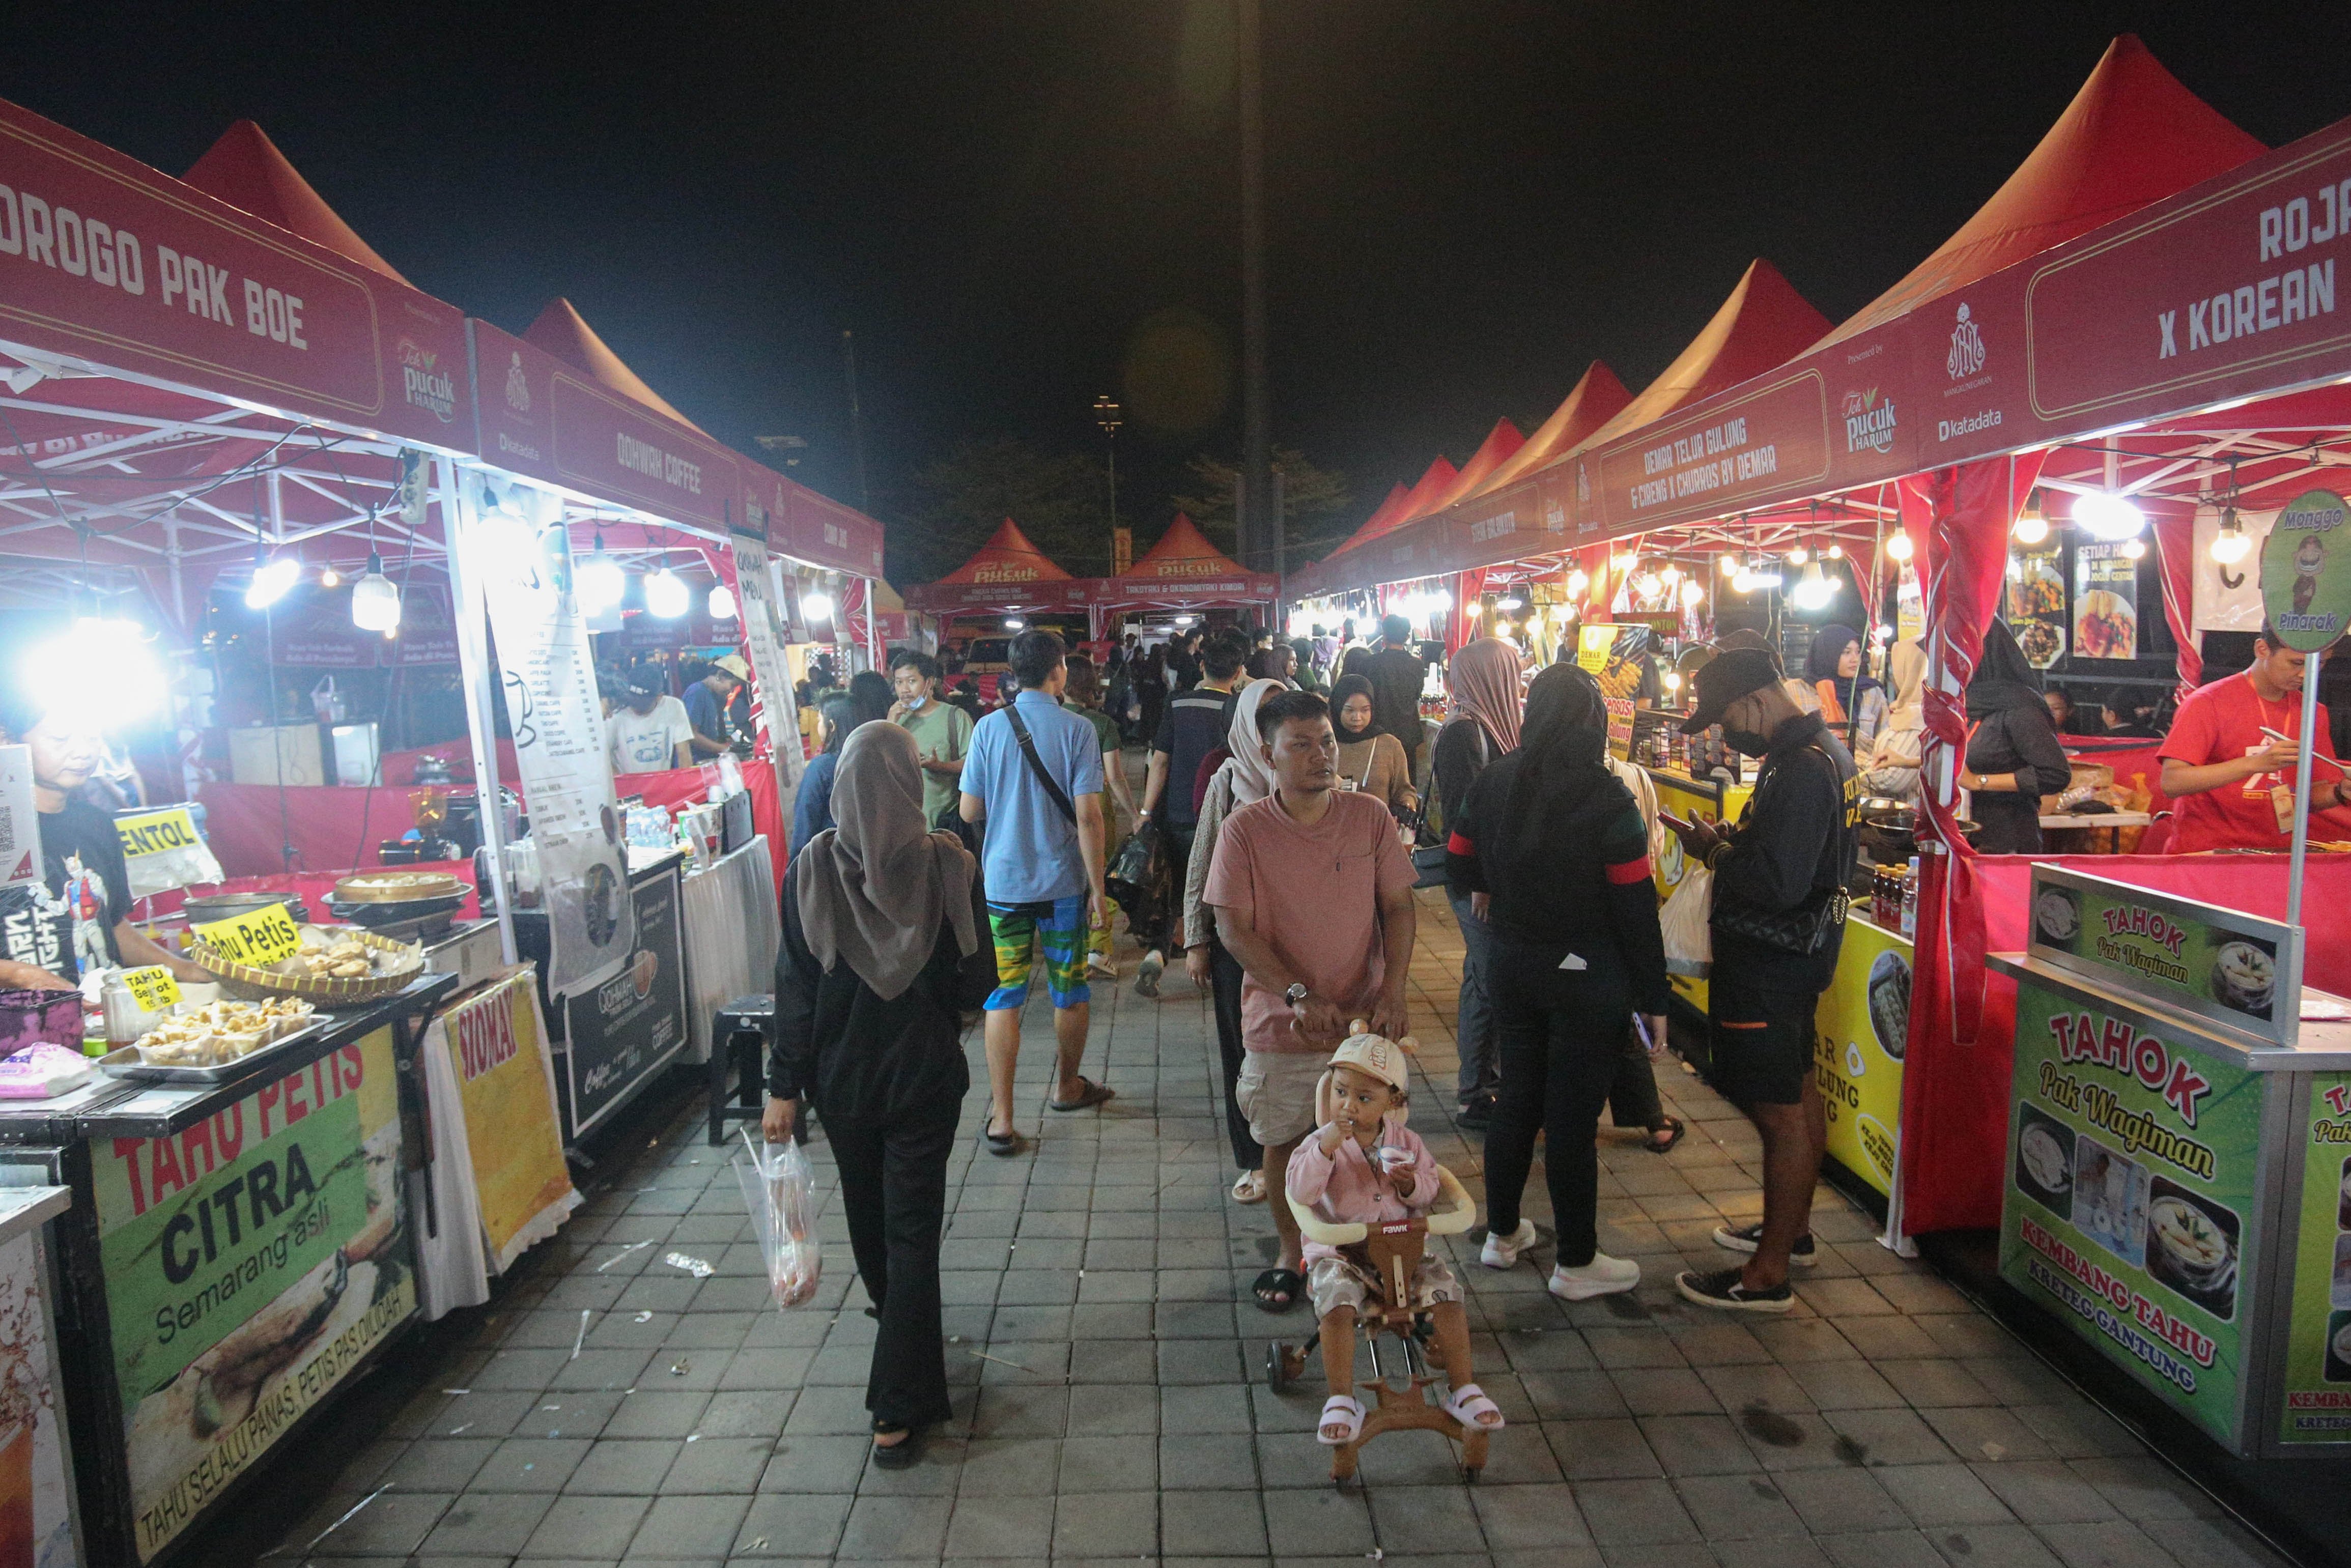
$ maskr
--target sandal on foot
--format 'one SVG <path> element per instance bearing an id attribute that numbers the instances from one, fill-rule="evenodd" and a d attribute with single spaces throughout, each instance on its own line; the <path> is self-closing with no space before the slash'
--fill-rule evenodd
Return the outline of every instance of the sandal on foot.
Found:
<path id="1" fill-rule="evenodd" d="M 1334 1394 L 1326 1400 L 1316 1432 L 1317 1442 L 1324 1446 L 1338 1447 L 1355 1442 L 1366 1414 L 1361 1402 L 1351 1396 Z M 1344 1435 L 1335 1438 L 1326 1429 L 1334 1425 L 1344 1427 Z"/>
<path id="2" fill-rule="evenodd" d="M 877 1443 L 872 1446 L 872 1461 L 877 1467 L 887 1469 L 902 1469 L 910 1468 L 919 1459 L 925 1430 L 921 1426 L 904 1426 L 875 1420 L 872 1428 L 876 1437 L 904 1433 L 904 1438 L 887 1447 Z"/>
<path id="3" fill-rule="evenodd" d="M 1081 1076 L 1078 1081 L 1081 1086 L 1081 1092 L 1076 1099 L 1068 1102 L 1057 1101 L 1049 1102 L 1049 1108 L 1055 1113 L 1070 1113 L 1083 1110 L 1102 1103 L 1114 1097 L 1116 1091 Z"/>
<path id="4" fill-rule="evenodd" d="M 1262 1170 L 1251 1170 L 1241 1173 L 1233 1185 L 1231 1195 L 1237 1202 L 1246 1205 L 1263 1203 L 1268 1197 Z"/>
<path id="5" fill-rule="evenodd" d="M 1663 1155 L 1668 1153 L 1680 1142 L 1686 1132 L 1686 1124 L 1677 1118 L 1667 1116 L 1661 1125 L 1649 1129 L 1643 1141 L 1643 1147 L 1653 1154 Z M 1670 1134 L 1662 1144 L 1655 1141 L 1656 1134 L 1661 1132 Z"/>
<path id="6" fill-rule="evenodd" d="M 1262 1311 L 1276 1314 L 1287 1312 L 1296 1305 L 1304 1290 L 1305 1281 L 1298 1270 L 1272 1267 L 1261 1272 L 1252 1283 L 1251 1291 L 1257 1306 Z M 1283 1298 L 1278 1301 L 1271 1299 L 1278 1294 Z"/>
<path id="7" fill-rule="evenodd" d="M 984 1123 L 983 1129 L 983 1142 L 989 1154 L 998 1156 L 1010 1156 L 1021 1153 L 1025 1143 L 1017 1130 L 999 1134 L 987 1130 Z"/>
<path id="8" fill-rule="evenodd" d="M 1441 1407 L 1466 1428 L 1481 1431 L 1498 1430 L 1506 1424 L 1499 1408 L 1474 1382 L 1453 1390 L 1442 1403 Z M 1479 1419 L 1490 1413 L 1491 1421 Z"/>

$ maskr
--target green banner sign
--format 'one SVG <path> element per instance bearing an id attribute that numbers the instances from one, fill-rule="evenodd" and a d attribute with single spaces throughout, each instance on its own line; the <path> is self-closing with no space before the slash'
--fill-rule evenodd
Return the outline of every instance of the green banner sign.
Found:
<path id="1" fill-rule="evenodd" d="M 2102 879 L 2036 866 L 2033 875 L 2031 944 L 2034 952 L 2110 987 L 2143 995 L 2169 1009 L 2202 1015 L 2263 1041 L 2293 1041 L 2298 1026 L 2298 1009 L 2279 1001 L 2300 993 L 2286 926 Z"/>
<path id="2" fill-rule="evenodd" d="M 2260 560 L 2260 583 L 2265 618 L 2290 649 L 2316 653 L 2332 645 L 2351 623 L 2351 505 L 2335 492 L 2315 488 L 2298 497 L 2279 512 L 2263 544 Z"/>
<path id="3" fill-rule="evenodd" d="M 2351 1074 L 2318 1074 L 2311 1080 L 2304 1134 L 2302 1193 L 2279 1432 L 2280 1441 L 2292 1444 L 2351 1442 Z"/>
<path id="4" fill-rule="evenodd" d="M 2110 1359 L 2231 1448 L 2240 1447 L 2242 1392 L 2251 1373 L 2242 1354 L 2263 1239 L 2254 1200 L 2258 1177 L 2262 1077 L 2184 1036 L 2085 1005 L 2082 994 L 2027 978 L 2018 982 L 2013 1100 L 2001 1244 L 2001 1276 L 2055 1312 Z"/>

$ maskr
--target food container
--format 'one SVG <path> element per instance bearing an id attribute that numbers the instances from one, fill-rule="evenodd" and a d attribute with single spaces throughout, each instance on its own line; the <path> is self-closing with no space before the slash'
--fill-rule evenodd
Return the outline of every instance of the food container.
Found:
<path id="1" fill-rule="evenodd" d="M 423 967 L 423 948 L 356 927 L 321 928 L 306 925 L 299 929 L 306 942 L 353 942 L 385 957 L 374 961 L 375 972 L 367 977 L 340 977 L 291 973 L 235 963 L 199 940 L 191 946 L 190 956 L 217 977 L 229 996 L 248 999 L 275 995 L 300 996 L 322 1002 L 359 1002 L 388 995 L 405 988 Z"/>

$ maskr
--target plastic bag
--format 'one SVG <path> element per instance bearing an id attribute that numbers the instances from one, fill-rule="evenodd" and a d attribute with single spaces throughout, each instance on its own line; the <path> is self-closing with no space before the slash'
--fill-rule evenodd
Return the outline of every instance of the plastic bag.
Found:
<path id="1" fill-rule="evenodd" d="M 812 1166 L 798 1143 L 755 1145 L 747 1127 L 741 1131 L 748 1157 L 732 1161 L 747 1203 L 777 1306 L 787 1309 L 805 1304 L 815 1297 L 821 1274 L 821 1245 L 817 1228 L 817 1200 Z"/>
<path id="2" fill-rule="evenodd" d="M 1687 865 L 1682 877 L 1661 909 L 1659 916 L 1668 972 L 1696 977 L 1705 977 L 1710 972 L 1711 952 L 1710 919 L 1712 873 L 1706 868 L 1693 862 Z"/>

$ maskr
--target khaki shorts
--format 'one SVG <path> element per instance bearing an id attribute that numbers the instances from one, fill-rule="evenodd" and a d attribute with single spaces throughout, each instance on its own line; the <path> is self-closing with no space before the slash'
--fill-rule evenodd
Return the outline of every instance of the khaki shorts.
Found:
<path id="1" fill-rule="evenodd" d="M 1267 1149 L 1296 1141 L 1316 1127 L 1315 1089 L 1329 1061 L 1321 1052 L 1277 1052 L 1249 1050 L 1238 1076 L 1234 1100 L 1249 1121 L 1252 1137 Z"/>
<path id="2" fill-rule="evenodd" d="M 1321 1319 L 1343 1305 L 1360 1312 L 1368 1300 L 1384 1300 L 1383 1284 L 1367 1264 L 1341 1253 L 1318 1256 L 1308 1270 L 1308 1286 L 1316 1317 Z M 1426 1251 L 1412 1280 L 1413 1307 L 1422 1310 L 1441 1302 L 1463 1301 L 1461 1287 L 1447 1262 Z"/>

